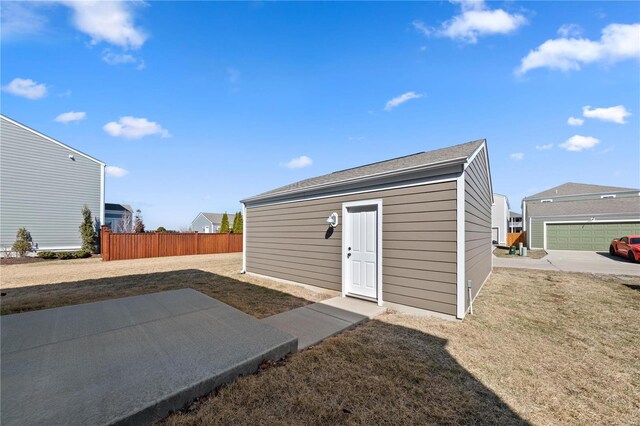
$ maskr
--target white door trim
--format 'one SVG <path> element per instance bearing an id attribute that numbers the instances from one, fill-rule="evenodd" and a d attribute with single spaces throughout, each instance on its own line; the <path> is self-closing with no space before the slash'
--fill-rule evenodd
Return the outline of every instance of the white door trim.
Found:
<path id="1" fill-rule="evenodd" d="M 346 221 L 348 208 L 368 206 L 376 206 L 377 215 L 377 248 L 376 264 L 377 272 L 377 304 L 381 307 L 383 303 L 382 290 L 383 283 L 382 278 L 382 262 L 383 258 L 382 253 L 383 230 L 382 221 L 383 216 L 382 207 L 382 199 L 367 200 L 348 202 L 342 203 L 342 249 L 341 253 L 342 277 L 341 293 L 342 297 L 346 296 L 347 269 L 345 260 L 347 252 L 347 236 L 350 231 L 348 219 Z"/>

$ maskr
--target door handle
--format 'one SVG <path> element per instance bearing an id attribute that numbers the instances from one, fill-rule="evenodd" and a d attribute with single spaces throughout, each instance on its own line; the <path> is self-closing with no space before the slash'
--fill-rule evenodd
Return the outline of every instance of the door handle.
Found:
<path id="1" fill-rule="evenodd" d="M 351 255 L 351 253 L 348 253 L 347 256 L 348 259 Z"/>

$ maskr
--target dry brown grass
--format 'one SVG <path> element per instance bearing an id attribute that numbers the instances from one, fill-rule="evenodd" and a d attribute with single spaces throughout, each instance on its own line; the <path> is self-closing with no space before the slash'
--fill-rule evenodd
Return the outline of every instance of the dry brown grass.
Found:
<path id="1" fill-rule="evenodd" d="M 0 266 L 0 287 L 5 295 L 1 297 L 0 314 L 8 314 L 62 306 L 183 288 L 193 288 L 258 318 L 266 317 L 330 297 L 330 293 L 316 292 L 301 287 L 282 284 L 260 278 L 239 274 L 241 258 L 240 254 L 227 254 L 160 258 L 105 262 L 94 259 L 85 259 L 21 265 Z"/>
<path id="2" fill-rule="evenodd" d="M 475 314 L 461 323 L 389 313 L 354 330 L 328 340 L 256 375 L 243 378 L 180 413 L 173 414 L 164 421 L 164 425 L 213 424 L 514 424 L 527 422 L 544 425 L 571 424 L 638 424 L 640 420 L 640 371 L 637 358 L 640 348 L 640 284 L 637 280 L 584 274 L 505 269 L 496 269 L 474 305 Z"/>
<path id="3" fill-rule="evenodd" d="M 461 323 L 429 318 L 419 318 L 391 312 L 267 368 L 256 375 L 244 377 L 192 405 L 188 410 L 168 416 L 164 425 L 203 424 L 515 424 L 527 422 L 544 425 L 569 424 L 640 424 L 640 367 L 637 360 L 640 349 L 640 278 L 513 269 L 496 269 L 473 306 L 475 314 Z M 10 293 L 2 299 L 2 311 L 32 309 L 174 288 L 193 287 L 249 313 L 261 317 L 326 297 L 305 289 L 237 274 L 241 259 L 236 255 L 216 255 L 117 262 L 69 261 L 54 270 L 38 269 L 41 264 L 0 266 L 3 291 Z M 49 279 L 63 284 L 46 284 Z"/>
<path id="4" fill-rule="evenodd" d="M 534 259 L 539 259 L 544 258 L 548 253 L 544 250 L 535 249 L 533 250 L 527 250 L 527 256 L 525 257 L 517 255 L 509 255 L 509 249 L 505 248 L 497 247 L 493 252 L 497 257 L 508 258 L 512 258 L 525 259 L 529 258 Z"/>

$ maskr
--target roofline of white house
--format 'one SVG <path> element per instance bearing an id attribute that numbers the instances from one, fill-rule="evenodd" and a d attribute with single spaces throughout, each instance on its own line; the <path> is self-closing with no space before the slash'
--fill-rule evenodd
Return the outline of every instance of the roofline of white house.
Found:
<path id="1" fill-rule="evenodd" d="M 71 151 L 84 157 L 101 165 L 106 167 L 105 163 L 78 150 L 69 146 L 33 129 L 4 115 L 0 114 L 0 118 L 1 118 L 21 128 L 37 135 L 49 141 L 59 145 Z"/>
<path id="2" fill-rule="evenodd" d="M 241 203 L 248 203 L 267 200 L 273 198 L 288 196 L 311 191 L 315 191 L 320 189 L 367 181 L 383 177 L 394 176 L 399 176 L 410 173 L 429 170 L 451 165 L 464 164 L 470 157 L 465 156 L 424 165 L 411 167 L 367 175 L 359 177 L 346 179 L 299 188 L 292 190 L 256 196 L 240 200 Z"/>
<path id="3" fill-rule="evenodd" d="M 578 194 L 556 195 L 553 194 L 545 196 L 532 196 L 523 198 L 523 201 L 534 201 L 544 199 L 548 199 L 567 198 L 572 197 L 591 196 L 613 194 L 624 194 L 628 193 L 630 194 L 635 193 L 640 195 L 640 189 L 626 189 L 628 190 L 605 191 Z"/>

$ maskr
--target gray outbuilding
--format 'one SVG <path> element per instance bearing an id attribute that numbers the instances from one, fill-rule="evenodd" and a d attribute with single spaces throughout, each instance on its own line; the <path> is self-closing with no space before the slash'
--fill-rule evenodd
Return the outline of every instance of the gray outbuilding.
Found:
<path id="1" fill-rule="evenodd" d="M 91 209 L 97 229 L 104 221 L 104 176 L 105 164 L 100 161 L 5 116 L 0 114 L 0 247 L 11 247 L 16 238 L 16 234 L 19 228 L 24 227 L 30 232 L 34 243 L 39 250 L 78 250 L 81 246 L 81 239 L 79 229 L 82 219 L 81 210 L 85 205 Z"/>
<path id="2" fill-rule="evenodd" d="M 569 182 L 522 199 L 522 206 L 528 246 L 533 249 L 601 251 L 607 251 L 612 239 L 627 235 L 640 235 L 640 189 L 575 183 Z"/>
<path id="3" fill-rule="evenodd" d="M 473 142 L 353 168 L 301 181 L 243 200 L 244 232 L 243 270 L 248 273 L 338 291 L 344 296 L 361 298 L 382 305 L 417 313 L 430 312 L 461 320 L 491 272 L 492 264 L 491 225 L 492 185 L 486 140 Z"/>

